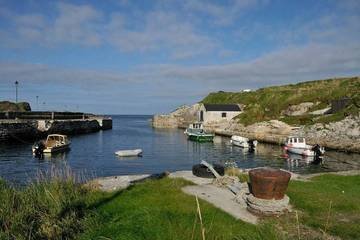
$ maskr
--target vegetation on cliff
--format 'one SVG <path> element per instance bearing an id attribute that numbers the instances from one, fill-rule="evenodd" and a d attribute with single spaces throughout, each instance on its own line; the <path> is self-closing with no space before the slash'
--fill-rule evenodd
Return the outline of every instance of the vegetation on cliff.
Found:
<path id="1" fill-rule="evenodd" d="M 31 111 L 31 108 L 29 103 L 27 102 L 21 102 L 17 103 L 6 101 L 0 101 L 0 112 L 6 112 L 4 111 L 14 112 L 20 112 Z"/>
<path id="2" fill-rule="evenodd" d="M 257 122 L 275 119 L 280 119 L 288 124 L 301 125 L 313 124 L 318 122 L 325 123 L 337 121 L 341 120 L 347 116 L 359 113 L 360 101 L 360 77 L 353 77 L 349 78 L 341 78 L 322 80 L 304 82 L 296 84 L 263 88 L 250 92 L 223 92 L 211 93 L 201 101 L 204 103 L 225 104 L 223 103 L 242 104 L 245 106 L 244 111 L 238 118 L 241 123 L 248 125 Z M 309 113 L 323 108 L 330 107 L 331 101 L 341 99 L 346 97 L 350 98 L 351 102 L 347 107 L 336 113 L 328 115 L 317 116 Z M 307 113 L 297 116 L 286 116 L 282 113 L 287 110 L 289 106 L 301 104 L 305 102 L 310 102 L 314 103 Z"/>

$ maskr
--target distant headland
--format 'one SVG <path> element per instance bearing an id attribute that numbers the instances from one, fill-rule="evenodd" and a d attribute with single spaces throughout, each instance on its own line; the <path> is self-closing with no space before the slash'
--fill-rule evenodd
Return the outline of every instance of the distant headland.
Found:
<path id="1" fill-rule="evenodd" d="M 220 135 L 240 135 L 271 143 L 281 143 L 288 135 L 302 135 L 311 143 L 319 143 L 329 148 L 343 151 L 360 152 L 360 77 L 355 77 L 339 78 L 302 82 L 302 83 L 262 88 L 255 90 L 246 89 L 239 92 L 226 92 L 222 91 L 211 93 L 198 103 L 191 106 L 182 106 L 169 114 L 163 115 L 154 115 L 153 120 L 153 126 L 157 128 L 185 128 L 190 122 L 203 121 L 205 129 Z M 231 112 L 227 112 L 226 105 L 239 105 L 240 112 L 234 117 L 229 119 Z M 207 105 L 218 105 L 218 115 L 212 110 L 207 111 Z M 201 119 L 207 114 L 207 118 Z"/>

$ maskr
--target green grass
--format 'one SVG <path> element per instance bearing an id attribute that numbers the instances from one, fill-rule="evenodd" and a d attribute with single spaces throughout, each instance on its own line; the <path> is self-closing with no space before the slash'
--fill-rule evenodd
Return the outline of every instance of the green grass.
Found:
<path id="1" fill-rule="evenodd" d="M 190 183 L 180 179 L 171 179 L 167 178 L 156 181 L 149 181 L 124 191 L 109 195 L 103 204 L 98 205 L 97 210 L 98 215 L 94 225 L 90 227 L 92 230 L 84 234 L 80 239 L 181 239 L 201 239 L 200 223 L 196 214 L 197 212 L 195 197 L 184 194 L 180 188 Z M 266 226 L 257 226 L 236 220 L 232 217 L 218 209 L 201 200 L 200 204 L 204 226 L 206 230 L 206 239 L 262 239 L 266 236 L 270 239 L 277 239 L 277 235 L 272 227 Z"/>
<path id="2" fill-rule="evenodd" d="M 87 211 L 87 204 L 91 198 L 91 192 L 88 188 L 76 183 L 70 178 L 65 180 L 61 179 L 54 179 L 50 181 L 43 181 L 39 183 L 33 183 L 26 187 L 21 189 L 16 189 L 8 185 L 4 181 L 0 181 L 0 239 L 72 239 L 75 235 L 84 230 L 84 221 Z"/>
<path id="3" fill-rule="evenodd" d="M 350 78 L 344 78 L 312 81 L 288 85 L 263 88 L 253 92 L 223 92 L 211 93 L 201 101 L 204 103 L 212 103 L 217 104 L 232 103 L 245 105 L 244 113 L 238 117 L 240 124 L 249 125 L 261 121 L 276 119 L 280 119 L 281 112 L 291 105 L 295 105 L 304 102 L 318 103 L 309 110 L 314 111 L 330 106 L 331 101 L 345 97 L 349 97 L 353 99 L 353 103 L 350 105 L 345 114 L 338 114 L 334 117 L 329 117 L 322 120 L 317 120 L 315 116 L 309 115 L 297 117 L 287 117 L 281 119 L 287 123 L 296 125 L 303 124 L 311 124 L 317 122 L 329 122 L 343 119 L 347 113 L 351 115 L 359 113 L 360 101 L 360 77 L 354 77 Z"/>
<path id="4" fill-rule="evenodd" d="M 181 188 L 191 183 L 178 179 L 164 178 L 160 180 L 150 180 L 125 190 L 112 193 L 105 193 L 76 183 L 70 179 L 55 179 L 32 184 L 22 189 L 15 189 L 0 181 L 0 239 L 153 239 L 202 239 L 195 198 L 182 192 Z M 294 207 L 294 212 L 278 217 L 265 218 L 257 226 L 237 220 L 206 202 L 200 200 L 200 204 L 205 231 L 206 239 L 299 239 L 297 228 L 300 227 L 300 239 L 327 239 L 328 235 L 340 237 L 342 239 L 360 239 L 360 176 L 342 176 L 327 174 L 313 178 L 309 182 L 291 181 L 287 192 Z M 241 173 L 241 179 L 245 181 L 248 177 Z M 299 217 L 299 224 L 296 220 L 295 211 Z"/>
<path id="5" fill-rule="evenodd" d="M 288 191 L 289 196 L 293 205 L 302 212 L 300 222 L 305 225 L 310 227 L 318 231 L 324 231 L 326 223 L 328 218 L 327 232 L 333 235 L 338 236 L 344 239 L 360 239 L 360 206 L 359 202 L 360 198 L 360 176 L 341 176 L 328 174 L 313 178 L 310 182 L 291 181 Z"/>

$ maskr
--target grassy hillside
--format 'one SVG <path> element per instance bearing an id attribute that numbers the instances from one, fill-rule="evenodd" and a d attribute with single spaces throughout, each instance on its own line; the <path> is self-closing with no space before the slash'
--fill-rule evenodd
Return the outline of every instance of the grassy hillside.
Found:
<path id="1" fill-rule="evenodd" d="M 7 101 L 0 101 L 0 112 L 8 111 L 13 112 L 30 111 L 31 111 L 31 108 L 29 103 L 25 102 L 16 103 Z"/>
<path id="2" fill-rule="evenodd" d="M 252 92 L 223 92 L 211 93 L 201 102 L 206 103 L 233 103 L 245 105 L 245 112 L 238 117 L 240 122 L 246 125 L 261 121 L 276 119 L 280 119 L 285 122 L 295 125 L 302 124 L 312 124 L 318 122 L 324 123 L 341 120 L 348 115 L 356 114 L 359 112 L 360 98 L 360 77 L 354 77 L 350 78 L 342 78 L 323 80 L 311 81 L 295 84 L 262 88 Z M 312 102 L 315 104 L 309 111 L 315 111 L 330 106 L 332 100 L 343 98 L 344 97 L 350 97 L 353 101 L 347 108 L 335 114 L 330 115 L 318 116 L 307 114 L 300 116 L 282 116 L 281 112 L 286 109 L 291 105 L 296 105 L 305 102 Z"/>

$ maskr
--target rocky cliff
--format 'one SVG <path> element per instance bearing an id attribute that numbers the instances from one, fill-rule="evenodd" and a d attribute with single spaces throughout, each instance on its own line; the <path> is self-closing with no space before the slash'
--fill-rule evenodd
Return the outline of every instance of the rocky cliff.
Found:
<path id="1" fill-rule="evenodd" d="M 185 127 L 189 124 L 195 121 L 197 121 L 197 114 L 199 110 L 200 106 L 200 104 L 195 104 L 191 106 L 182 106 L 178 108 L 174 111 L 169 114 L 158 115 L 154 115 L 152 121 L 152 123 L 153 127 L 158 128 L 176 128 L 180 127 L 184 128 Z"/>

